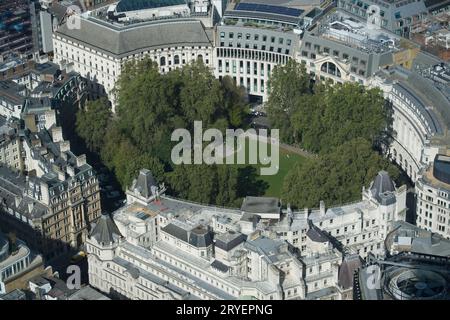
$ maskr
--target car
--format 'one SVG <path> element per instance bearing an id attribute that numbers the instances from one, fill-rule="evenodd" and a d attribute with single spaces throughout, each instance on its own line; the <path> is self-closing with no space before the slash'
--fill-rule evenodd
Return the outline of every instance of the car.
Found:
<path id="1" fill-rule="evenodd" d="M 72 257 L 70 262 L 73 263 L 77 263 L 81 261 L 86 258 L 87 254 L 83 251 L 79 251 L 78 253 L 73 256 Z"/>

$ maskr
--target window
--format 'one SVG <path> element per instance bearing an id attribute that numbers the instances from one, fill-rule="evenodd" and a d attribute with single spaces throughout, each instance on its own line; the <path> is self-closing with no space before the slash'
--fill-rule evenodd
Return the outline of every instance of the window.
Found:
<path id="1" fill-rule="evenodd" d="M 341 73 L 340 71 L 334 63 L 330 62 L 324 62 L 321 67 L 321 71 L 332 75 L 340 78 L 341 77 Z"/>

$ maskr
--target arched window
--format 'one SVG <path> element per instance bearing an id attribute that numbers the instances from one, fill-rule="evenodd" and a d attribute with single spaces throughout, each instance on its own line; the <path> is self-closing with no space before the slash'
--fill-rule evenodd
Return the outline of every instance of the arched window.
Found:
<path id="1" fill-rule="evenodd" d="M 332 75 L 340 78 L 341 77 L 341 73 L 339 69 L 334 63 L 330 62 L 324 62 L 321 67 L 321 71 Z"/>
<path id="2" fill-rule="evenodd" d="M 201 61 L 203 61 L 203 57 L 200 53 L 200 55 L 198 55 L 197 59 Z"/>
<path id="3" fill-rule="evenodd" d="M 179 55 L 175 55 L 174 58 L 174 64 L 177 65 L 181 62 L 180 61 Z"/>
<path id="4" fill-rule="evenodd" d="M 166 58 L 165 57 L 161 57 L 160 60 L 160 66 L 165 66 L 166 64 Z"/>

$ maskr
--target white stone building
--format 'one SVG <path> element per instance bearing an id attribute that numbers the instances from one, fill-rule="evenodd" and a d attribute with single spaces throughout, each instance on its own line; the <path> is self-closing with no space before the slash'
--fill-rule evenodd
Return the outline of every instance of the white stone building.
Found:
<path id="1" fill-rule="evenodd" d="M 446 154 L 438 154 L 431 165 L 422 171 L 419 179 L 416 184 L 417 206 L 417 218 L 416 222 L 417 226 L 424 229 L 438 234 L 445 238 L 450 239 L 450 157 Z"/>
<path id="2" fill-rule="evenodd" d="M 115 104 L 115 98 L 112 92 L 120 75 L 124 63 L 131 60 L 148 57 L 157 63 L 162 73 L 169 71 L 200 59 L 208 66 L 212 67 L 212 29 L 206 29 L 203 22 L 190 18 L 168 19 L 150 19 L 143 22 L 131 24 L 120 24 L 100 17 L 94 14 L 86 14 L 80 17 L 80 28 L 71 28 L 65 23 L 53 34 L 54 62 L 62 66 L 71 66 L 71 69 L 90 81 L 90 90 L 97 96 L 107 94 L 114 108 Z"/>
<path id="3" fill-rule="evenodd" d="M 88 255 L 90 284 L 104 292 L 117 294 L 132 299 L 231 299 L 246 297 L 261 299 L 341 299 L 347 297 L 351 272 L 346 261 L 342 269 L 345 254 L 355 254 L 364 257 L 370 252 L 378 256 L 384 256 L 383 242 L 394 221 L 405 219 L 406 188 L 396 188 L 386 172 L 381 172 L 367 191 L 363 190 L 363 199 L 358 203 L 326 210 L 323 203 L 320 210 L 293 212 L 289 209 L 274 219 L 266 213 L 280 210 L 278 205 L 273 206 L 270 199 L 261 198 L 258 206 L 257 199 L 248 199 L 240 210 L 206 206 L 164 196 L 161 187 L 157 187 L 149 170 L 143 170 L 127 192 L 128 203 L 110 216 L 104 215 L 93 229 L 86 243 Z M 344 279 L 339 279 L 339 274 L 346 274 Z"/>

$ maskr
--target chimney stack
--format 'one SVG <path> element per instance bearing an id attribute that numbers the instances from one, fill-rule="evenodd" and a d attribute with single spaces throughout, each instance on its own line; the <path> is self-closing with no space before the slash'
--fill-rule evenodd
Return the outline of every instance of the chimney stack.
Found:
<path id="1" fill-rule="evenodd" d="M 76 158 L 76 163 L 77 167 L 81 167 L 81 166 L 86 164 L 86 155 L 84 154 L 81 155 Z"/>
<path id="2" fill-rule="evenodd" d="M 52 139 L 54 143 L 56 143 L 60 142 L 64 140 L 63 138 L 62 131 L 62 127 L 53 127 L 52 132 Z"/>
<path id="3" fill-rule="evenodd" d="M 321 200 L 320 203 L 320 213 L 321 215 L 325 215 L 326 209 L 324 201 Z"/>

